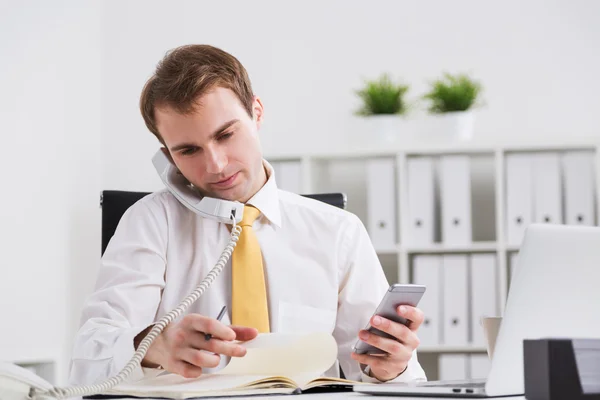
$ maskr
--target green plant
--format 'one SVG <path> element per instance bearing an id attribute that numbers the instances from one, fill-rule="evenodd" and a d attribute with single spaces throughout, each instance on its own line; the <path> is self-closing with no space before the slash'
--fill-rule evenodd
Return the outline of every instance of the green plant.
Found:
<path id="1" fill-rule="evenodd" d="M 481 85 L 465 74 L 452 75 L 446 72 L 443 79 L 436 80 L 431 83 L 431 91 L 423 97 L 432 102 L 428 110 L 432 113 L 442 113 L 458 111 L 464 111 L 474 106 L 477 99 L 481 92 Z"/>
<path id="2" fill-rule="evenodd" d="M 388 74 L 383 74 L 378 80 L 365 81 L 366 86 L 362 89 L 355 92 L 363 100 L 363 107 L 355 113 L 362 116 L 380 114 L 404 114 L 407 108 L 403 98 L 409 87 L 405 85 L 397 84 L 393 83 Z"/>

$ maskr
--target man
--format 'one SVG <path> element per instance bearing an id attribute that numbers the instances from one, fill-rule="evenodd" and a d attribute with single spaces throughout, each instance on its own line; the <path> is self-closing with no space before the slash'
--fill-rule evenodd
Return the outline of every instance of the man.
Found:
<path id="1" fill-rule="evenodd" d="M 217 48 L 203 45 L 189 45 L 172 50 L 161 62 L 143 89 L 140 106 L 145 123 L 182 174 L 202 195 L 246 203 L 240 241 L 227 266 L 201 298 L 190 307 L 186 316 L 170 324 L 151 346 L 142 363 L 144 367 L 162 368 L 186 377 L 194 377 L 224 366 L 227 357 L 243 357 L 246 349 L 236 342 L 252 339 L 260 332 L 294 332 L 327 331 L 332 333 L 338 344 L 338 362 L 347 378 L 372 382 L 402 382 L 426 379 L 417 359 L 418 329 L 424 318 L 420 309 L 405 307 L 397 312 L 411 321 L 409 327 L 375 316 L 370 323 L 398 339 L 394 340 L 368 334 L 363 329 L 388 288 L 388 284 L 364 226 L 354 214 L 316 201 L 277 189 L 273 170 L 263 158 L 257 133 L 263 121 L 264 110 L 260 99 L 254 95 L 245 69 L 235 57 Z M 71 365 L 71 381 L 79 384 L 97 382 L 115 375 L 122 369 L 153 324 L 179 304 L 212 269 L 229 239 L 229 226 L 197 215 L 180 204 L 169 191 L 164 190 L 145 197 L 125 213 L 104 255 L 95 290 L 85 305 Z M 386 356 L 357 355 L 350 350 L 358 337 L 387 352 Z M 225 304 L 230 310 L 220 322 L 214 318 Z M 338 376 L 338 365 L 333 365 L 326 375 Z M 142 378 L 144 371 L 138 367 L 132 378 Z M 212 333 L 212 339 L 206 341 L 204 333 Z"/>

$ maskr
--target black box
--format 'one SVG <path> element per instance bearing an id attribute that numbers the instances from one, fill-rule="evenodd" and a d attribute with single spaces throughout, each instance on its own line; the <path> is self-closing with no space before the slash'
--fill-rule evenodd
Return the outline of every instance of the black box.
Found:
<path id="1" fill-rule="evenodd" d="M 544 339 L 534 340 L 526 339 L 524 343 L 524 374 L 525 394 L 526 400 L 577 400 L 581 399 L 600 400 L 600 339 Z"/>

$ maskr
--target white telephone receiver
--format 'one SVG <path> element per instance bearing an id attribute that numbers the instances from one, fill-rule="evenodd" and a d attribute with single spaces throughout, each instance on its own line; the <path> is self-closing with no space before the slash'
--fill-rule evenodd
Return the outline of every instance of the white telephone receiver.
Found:
<path id="1" fill-rule="evenodd" d="M 197 300 L 212 283 L 225 266 L 234 249 L 242 228 L 236 224 L 242 220 L 244 207 L 243 203 L 206 197 L 202 197 L 177 169 L 170 159 L 160 149 L 152 159 L 153 164 L 165 186 L 183 205 L 201 216 L 233 225 L 229 242 L 215 266 L 202 281 L 197 288 L 182 301 L 177 308 L 160 319 L 142 341 L 134 355 L 125 367 L 116 376 L 96 385 L 65 388 L 56 388 L 35 374 L 19 366 L 4 362 L 0 362 L 0 400 L 40 400 L 44 398 L 53 398 L 60 399 L 72 397 L 87 396 L 104 392 L 124 381 L 141 362 L 152 342 L 168 324 L 177 318 L 193 303 Z"/>
<path id="2" fill-rule="evenodd" d="M 177 169 L 170 159 L 160 149 L 154 156 L 152 160 L 154 166 L 166 187 L 180 202 L 191 210 L 204 217 L 212 218 L 224 223 L 232 224 L 231 216 L 234 216 L 236 223 L 240 222 L 242 218 L 244 205 L 238 202 L 223 200 L 207 197 L 200 197 L 197 191 Z"/>

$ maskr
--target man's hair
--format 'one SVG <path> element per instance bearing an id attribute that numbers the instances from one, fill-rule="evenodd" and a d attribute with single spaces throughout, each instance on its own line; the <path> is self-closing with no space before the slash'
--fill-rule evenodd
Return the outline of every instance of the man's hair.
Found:
<path id="1" fill-rule="evenodd" d="M 199 98 L 217 87 L 227 88 L 234 92 L 249 115 L 252 119 L 253 93 L 250 80 L 246 70 L 240 62 L 232 55 L 218 48 L 207 45 L 186 45 L 170 50 L 158 64 L 153 75 L 145 84 L 140 99 L 140 109 L 146 125 L 161 143 L 165 144 L 159 132 L 156 124 L 155 113 L 156 108 L 169 107 L 182 114 L 192 114 L 198 105 Z"/>

